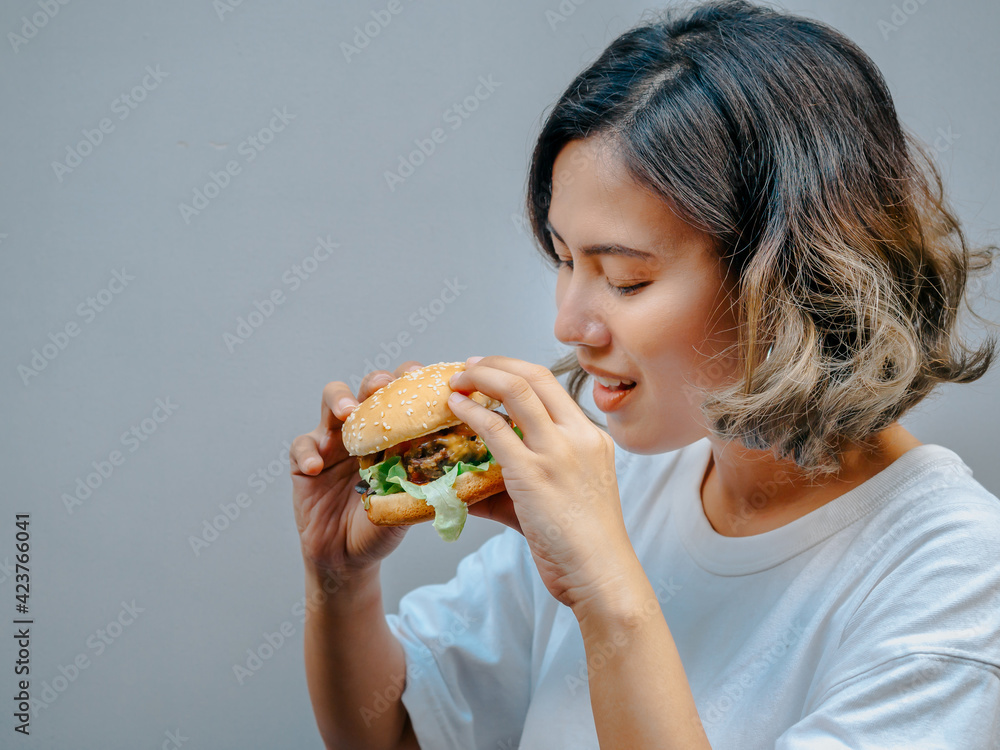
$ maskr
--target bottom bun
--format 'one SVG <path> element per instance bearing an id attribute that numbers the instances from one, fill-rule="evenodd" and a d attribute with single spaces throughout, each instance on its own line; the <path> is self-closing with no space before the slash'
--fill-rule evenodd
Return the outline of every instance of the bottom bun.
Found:
<path id="1" fill-rule="evenodd" d="M 435 509 L 421 499 L 404 492 L 387 495 L 370 495 L 369 502 L 368 517 L 373 524 L 384 526 L 409 525 L 435 519 Z M 457 497 L 470 505 L 500 492 L 505 488 L 500 466 L 494 463 L 485 471 L 476 471 L 466 472 L 458 476 L 455 486 Z"/>

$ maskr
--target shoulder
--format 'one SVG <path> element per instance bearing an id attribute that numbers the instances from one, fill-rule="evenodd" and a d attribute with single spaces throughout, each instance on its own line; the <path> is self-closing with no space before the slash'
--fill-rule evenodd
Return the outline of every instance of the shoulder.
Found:
<path id="1" fill-rule="evenodd" d="M 871 667 L 873 654 L 858 647 L 877 643 L 878 661 L 918 653 L 977 660 L 1000 667 L 1000 532 L 1000 500 L 972 477 L 971 470 L 952 452 L 937 446 L 922 446 L 927 460 L 924 470 L 915 472 L 890 502 L 875 512 L 854 544 L 853 565 L 859 590 L 841 639 L 842 647 L 863 656 Z"/>
<path id="2" fill-rule="evenodd" d="M 873 513 L 868 526 L 867 542 L 887 553 L 885 565 L 920 552 L 932 556 L 938 553 L 954 554 L 964 547 L 982 552 L 1000 543 L 1000 499 L 974 479 L 972 471 L 953 451 L 938 445 L 922 445 L 910 452 L 905 478 L 900 481 L 889 501 Z"/>

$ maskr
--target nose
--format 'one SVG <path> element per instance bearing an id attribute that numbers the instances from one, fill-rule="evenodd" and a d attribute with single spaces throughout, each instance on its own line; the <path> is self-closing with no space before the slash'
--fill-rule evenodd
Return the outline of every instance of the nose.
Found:
<path id="1" fill-rule="evenodd" d="M 602 310 L 594 293 L 581 285 L 573 285 L 571 280 L 561 280 L 557 285 L 556 301 L 558 310 L 554 326 L 554 334 L 558 340 L 564 344 L 594 347 L 604 347 L 610 343 L 610 331 L 606 324 Z"/>

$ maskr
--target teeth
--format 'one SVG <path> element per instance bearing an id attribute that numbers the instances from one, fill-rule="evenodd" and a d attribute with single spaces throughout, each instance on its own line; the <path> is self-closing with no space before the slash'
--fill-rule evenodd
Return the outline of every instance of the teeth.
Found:
<path id="1" fill-rule="evenodd" d="M 635 381 L 626 380 L 603 377 L 594 375 L 593 377 L 600 383 L 606 387 L 611 388 L 618 387 L 624 385 L 633 385 Z"/>

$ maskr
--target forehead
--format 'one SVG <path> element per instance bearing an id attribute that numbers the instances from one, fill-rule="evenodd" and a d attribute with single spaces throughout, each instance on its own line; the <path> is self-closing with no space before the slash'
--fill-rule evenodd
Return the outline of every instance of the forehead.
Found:
<path id="1" fill-rule="evenodd" d="M 610 142 L 593 137 L 568 142 L 559 152 L 553 165 L 552 192 L 548 218 L 553 227 L 569 243 L 611 242 L 663 254 L 684 245 L 711 245 L 711 237 L 683 221 L 664 199 L 636 181 Z"/>

